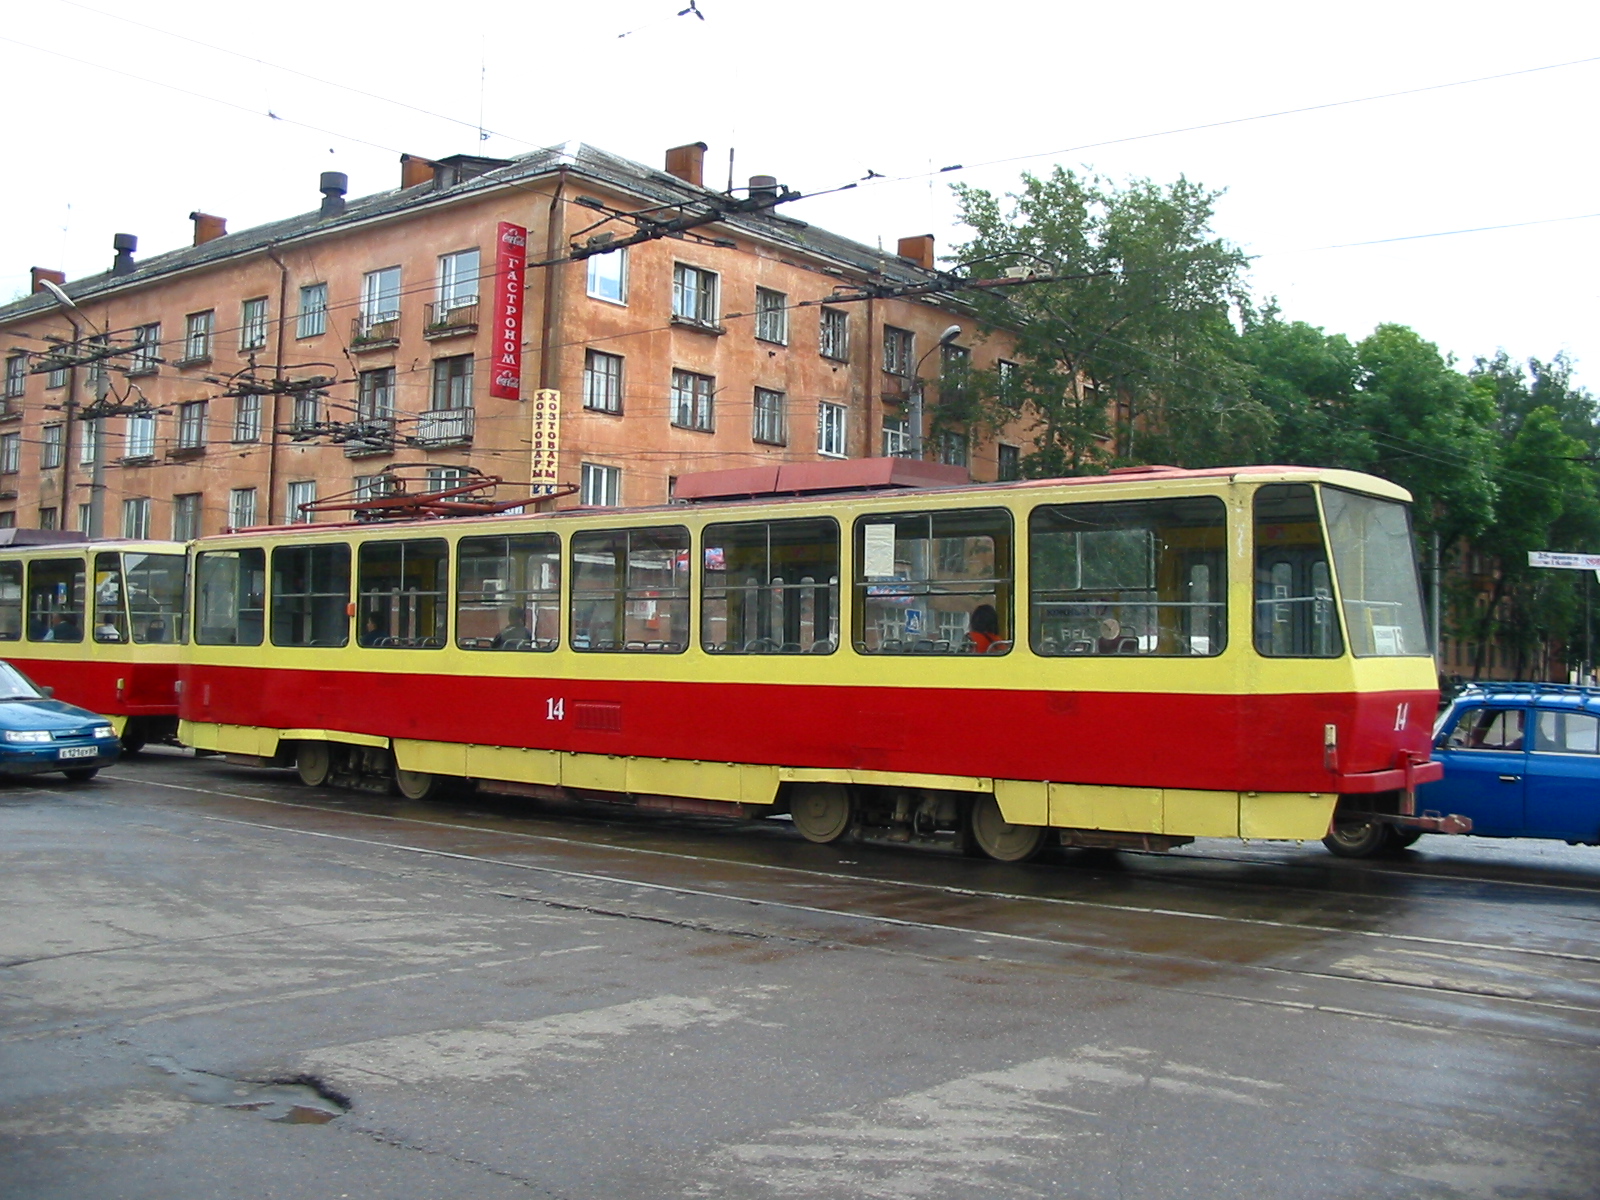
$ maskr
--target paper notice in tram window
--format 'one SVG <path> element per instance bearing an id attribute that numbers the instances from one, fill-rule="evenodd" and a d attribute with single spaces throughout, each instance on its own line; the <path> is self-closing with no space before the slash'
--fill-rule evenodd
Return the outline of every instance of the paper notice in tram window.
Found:
<path id="1" fill-rule="evenodd" d="M 1372 628 L 1375 653 L 1384 656 L 1398 656 L 1403 654 L 1402 627 L 1389 625 L 1374 625 Z"/>
<path id="2" fill-rule="evenodd" d="M 866 578 L 891 578 L 894 574 L 894 563 L 895 527 L 891 524 L 871 524 L 864 527 L 863 573 Z"/>

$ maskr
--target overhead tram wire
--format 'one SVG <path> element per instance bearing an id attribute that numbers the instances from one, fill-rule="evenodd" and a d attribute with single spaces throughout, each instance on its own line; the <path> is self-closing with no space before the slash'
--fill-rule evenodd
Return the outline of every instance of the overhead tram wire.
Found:
<path id="1" fill-rule="evenodd" d="M 1291 250 L 1269 251 L 1248 255 L 1253 260 L 1258 258 L 1393 244 L 1402 242 L 1514 229 L 1600 218 L 1600 211 L 1561 217 L 1546 218 L 1478 227 L 1415 234 Z"/>

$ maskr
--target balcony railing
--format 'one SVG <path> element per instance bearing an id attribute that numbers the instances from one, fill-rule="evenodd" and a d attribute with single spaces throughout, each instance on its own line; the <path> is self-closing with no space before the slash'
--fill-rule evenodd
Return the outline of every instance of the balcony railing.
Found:
<path id="1" fill-rule="evenodd" d="M 370 349 L 397 344 L 399 339 L 399 313 L 383 313 L 369 316 L 359 316 L 354 319 L 352 325 L 351 345 L 353 349 Z"/>
<path id="2" fill-rule="evenodd" d="M 430 340 L 457 335 L 475 333 L 478 328 L 479 303 L 475 300 L 466 302 L 456 301 L 430 303 L 426 306 L 424 336 Z"/>
<path id="3" fill-rule="evenodd" d="M 418 415 L 417 441 L 420 446 L 430 448 L 471 443 L 473 437 L 475 421 L 475 410 L 471 408 L 432 410 Z"/>

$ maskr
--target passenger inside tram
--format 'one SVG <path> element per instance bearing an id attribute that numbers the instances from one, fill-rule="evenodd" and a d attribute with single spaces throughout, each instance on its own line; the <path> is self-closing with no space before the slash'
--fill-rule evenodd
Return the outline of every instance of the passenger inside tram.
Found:
<path id="1" fill-rule="evenodd" d="M 526 613 L 520 608 L 509 608 L 506 613 L 507 625 L 491 640 L 491 647 L 495 649 L 524 649 L 534 638 L 526 623 Z"/>

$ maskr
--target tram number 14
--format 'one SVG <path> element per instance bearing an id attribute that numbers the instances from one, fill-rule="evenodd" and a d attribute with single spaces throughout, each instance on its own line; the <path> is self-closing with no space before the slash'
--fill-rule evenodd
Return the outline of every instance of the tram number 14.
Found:
<path id="1" fill-rule="evenodd" d="M 565 704 L 564 698 L 547 698 L 547 720 L 558 721 L 564 720 Z"/>

